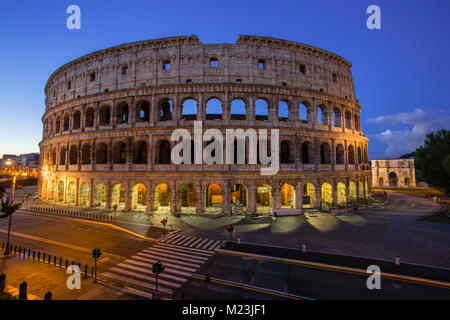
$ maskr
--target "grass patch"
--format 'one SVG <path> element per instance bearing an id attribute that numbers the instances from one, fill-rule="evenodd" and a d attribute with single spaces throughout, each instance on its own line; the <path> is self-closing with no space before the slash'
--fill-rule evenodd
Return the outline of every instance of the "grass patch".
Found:
<path id="1" fill-rule="evenodd" d="M 400 193 L 414 195 L 427 198 L 429 197 L 438 196 L 445 196 L 445 194 L 442 190 L 434 189 L 425 189 L 403 188 L 372 188 L 372 191 L 377 192 L 384 192 L 382 191 L 391 192 L 398 192 Z"/>
<path id="2" fill-rule="evenodd" d="M 431 216 L 420 219 L 420 221 L 434 222 L 441 223 L 450 223 L 450 218 L 448 214 L 444 211 L 440 211 L 438 212 L 437 212 Z"/>

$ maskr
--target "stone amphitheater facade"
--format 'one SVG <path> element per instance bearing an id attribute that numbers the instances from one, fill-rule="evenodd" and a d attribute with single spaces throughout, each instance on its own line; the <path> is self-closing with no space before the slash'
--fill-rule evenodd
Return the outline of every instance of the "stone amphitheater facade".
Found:
<path id="1" fill-rule="evenodd" d="M 173 213 L 263 213 L 339 206 L 368 197 L 371 184 L 371 173 L 367 155 L 367 139 L 360 129 L 361 107 L 355 97 L 350 62 L 333 53 L 304 44 L 266 37 L 241 35 L 234 44 L 204 44 L 195 36 L 182 36 L 130 43 L 92 53 L 65 64 L 51 75 L 45 87 L 46 109 L 42 119 L 44 125 L 43 138 L 40 144 L 41 156 L 39 186 L 39 199 L 55 204 L 150 212 L 163 210 Z M 181 127 L 192 131 L 194 121 L 201 121 L 204 129 L 215 128 L 225 133 L 225 129 L 280 129 L 280 171 L 274 176 L 261 176 L 261 164 L 172 164 L 169 152 L 176 142 L 171 141 L 172 131 Z"/>

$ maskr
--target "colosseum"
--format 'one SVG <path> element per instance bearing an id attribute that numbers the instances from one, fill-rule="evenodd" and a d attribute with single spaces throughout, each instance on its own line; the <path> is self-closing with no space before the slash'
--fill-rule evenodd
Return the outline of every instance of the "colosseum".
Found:
<path id="1" fill-rule="evenodd" d="M 43 116 L 43 139 L 40 143 L 41 159 L 38 191 L 41 201 L 62 205 L 148 212 L 160 211 L 175 214 L 222 214 L 286 212 L 312 208 L 323 209 L 340 207 L 367 198 L 370 192 L 371 174 L 367 153 L 368 138 L 361 132 L 360 121 L 361 108 L 355 96 L 350 62 L 335 54 L 309 45 L 266 37 L 240 35 L 234 44 L 203 44 L 197 36 L 182 36 L 129 43 L 92 53 L 65 64 L 51 75 L 45 87 L 46 110 Z M 181 127 L 193 131 L 194 121 L 201 121 L 203 129 L 216 128 L 225 134 L 225 129 L 279 129 L 279 170 L 276 175 L 265 176 L 259 171 L 264 164 L 241 161 L 230 164 L 172 164 L 171 149 L 177 143 L 171 140 L 172 131 Z M 204 148 L 209 142 L 203 141 Z"/>

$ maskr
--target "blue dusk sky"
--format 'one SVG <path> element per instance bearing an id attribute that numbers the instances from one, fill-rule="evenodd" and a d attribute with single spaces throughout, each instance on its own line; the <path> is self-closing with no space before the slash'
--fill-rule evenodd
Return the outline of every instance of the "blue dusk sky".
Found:
<path id="1" fill-rule="evenodd" d="M 370 138 L 369 155 L 370 159 L 396 157 L 413 151 L 422 143 L 426 133 L 450 126 L 450 35 L 450 1 L 384 0 L 320 0 L 270 1 L 266 0 L 192 1 L 104 1 L 59 0 L 55 1 L 3 1 L 0 10 L 0 108 L 1 114 L 0 137 L 0 154 L 37 152 L 42 136 L 41 118 L 44 112 L 44 87 L 49 76 L 58 68 L 67 62 L 94 51 L 129 42 L 163 37 L 196 34 L 203 43 L 235 43 L 239 34 L 268 36 L 304 43 L 328 50 L 345 58 L 353 64 L 352 70 L 357 98 L 362 106 L 361 121 L 363 132 Z M 71 3 L 81 7 L 81 30 L 68 30 L 66 26 L 67 8 Z M 381 30 L 370 30 L 366 27 L 367 7 L 374 4 L 381 8 Z"/>

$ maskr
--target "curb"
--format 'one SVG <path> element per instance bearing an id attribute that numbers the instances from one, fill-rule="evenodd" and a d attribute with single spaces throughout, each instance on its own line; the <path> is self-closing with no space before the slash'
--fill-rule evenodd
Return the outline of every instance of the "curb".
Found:
<path id="1" fill-rule="evenodd" d="M 267 260 L 289 264 L 301 265 L 316 268 L 329 270 L 343 272 L 361 274 L 368 275 L 366 270 L 348 267 L 319 263 L 312 262 L 301 260 L 288 259 L 262 255 L 248 253 L 244 252 L 234 251 L 222 249 L 215 249 L 216 253 L 226 254 L 231 255 L 248 257 Z M 450 283 L 446 282 L 432 280 L 421 278 L 381 272 L 380 276 L 391 279 L 396 279 L 406 281 L 422 283 L 428 285 L 446 288 L 450 288 Z"/>

